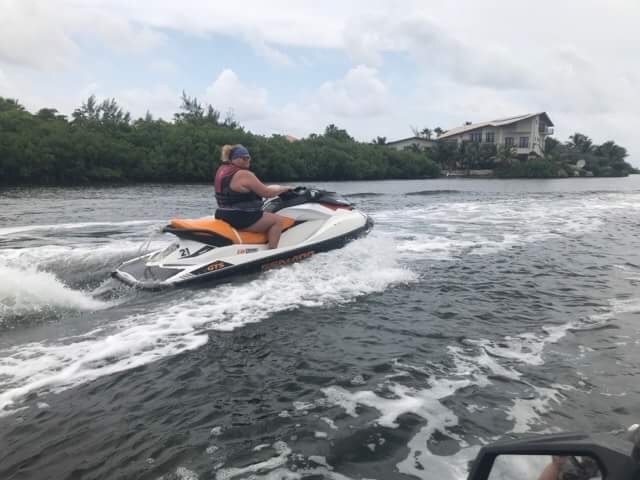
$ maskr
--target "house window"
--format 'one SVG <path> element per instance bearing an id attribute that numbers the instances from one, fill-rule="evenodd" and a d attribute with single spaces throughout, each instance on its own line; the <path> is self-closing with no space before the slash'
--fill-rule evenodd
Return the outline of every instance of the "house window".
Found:
<path id="1" fill-rule="evenodd" d="M 495 143 L 495 132 L 486 132 L 485 137 L 485 142 L 488 143 Z"/>
<path id="2" fill-rule="evenodd" d="M 471 135 L 471 141 L 474 142 L 480 143 L 482 140 L 482 133 L 480 132 L 472 132 Z"/>
<path id="3" fill-rule="evenodd" d="M 519 138 L 519 148 L 528 148 L 529 146 L 529 138 L 528 136 L 524 136 Z"/>
<path id="4" fill-rule="evenodd" d="M 505 137 L 505 145 L 509 147 L 513 147 L 514 145 L 514 137 Z"/>

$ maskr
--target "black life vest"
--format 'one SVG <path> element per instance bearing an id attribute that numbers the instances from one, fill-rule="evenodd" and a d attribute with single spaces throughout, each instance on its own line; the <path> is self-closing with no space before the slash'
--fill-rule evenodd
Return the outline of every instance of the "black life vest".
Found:
<path id="1" fill-rule="evenodd" d="M 263 203 L 262 198 L 253 192 L 236 192 L 230 188 L 230 184 L 233 177 L 236 173 L 242 169 L 232 164 L 223 164 L 217 169 L 215 177 L 215 196 L 219 208 L 228 209 L 250 211 L 261 210 Z"/>

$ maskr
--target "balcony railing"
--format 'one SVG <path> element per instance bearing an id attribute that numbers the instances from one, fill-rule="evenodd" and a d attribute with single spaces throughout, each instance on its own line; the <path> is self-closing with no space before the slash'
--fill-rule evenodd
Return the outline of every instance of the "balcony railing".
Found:
<path id="1" fill-rule="evenodd" d="M 539 132 L 544 135 L 553 135 L 554 131 L 554 128 L 549 126 L 543 126 L 545 127 L 540 127 Z"/>

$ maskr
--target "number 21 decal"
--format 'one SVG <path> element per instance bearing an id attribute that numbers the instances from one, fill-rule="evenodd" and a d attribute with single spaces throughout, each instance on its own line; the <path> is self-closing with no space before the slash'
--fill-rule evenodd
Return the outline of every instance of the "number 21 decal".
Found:
<path id="1" fill-rule="evenodd" d="M 185 249 L 180 249 L 180 256 L 183 257 L 188 257 L 190 254 L 190 252 L 188 248 L 183 248 Z"/>

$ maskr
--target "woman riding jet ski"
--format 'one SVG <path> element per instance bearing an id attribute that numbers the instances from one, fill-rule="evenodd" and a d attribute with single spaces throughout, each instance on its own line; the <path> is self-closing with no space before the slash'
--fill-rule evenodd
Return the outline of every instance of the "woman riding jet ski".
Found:
<path id="1" fill-rule="evenodd" d="M 301 187 L 294 188 L 263 185 L 249 169 L 250 159 L 248 150 L 240 145 L 223 147 L 222 164 L 216 173 L 215 186 L 218 207 L 214 217 L 191 220 L 173 219 L 162 231 L 176 235 L 179 240 L 165 249 L 149 253 L 124 262 L 112 273 L 113 277 L 131 286 L 152 290 L 199 281 L 222 280 L 236 274 L 258 272 L 300 261 L 316 253 L 340 247 L 349 241 L 368 232 L 372 225 L 371 219 L 365 214 L 354 209 L 350 203 L 335 193 Z M 269 198 L 263 204 L 262 197 Z"/>
<path id="2" fill-rule="evenodd" d="M 267 232 L 268 244 L 270 249 L 276 248 L 282 231 L 282 225 L 284 218 L 276 214 L 262 211 L 263 198 L 272 198 L 291 189 L 287 187 L 273 186 L 267 187 L 249 170 L 251 159 L 248 149 L 241 145 L 225 145 L 222 149 L 222 164 L 218 169 L 215 176 L 215 195 L 219 207 L 216 211 L 215 218 L 225 221 L 234 228 L 254 232 Z"/>

